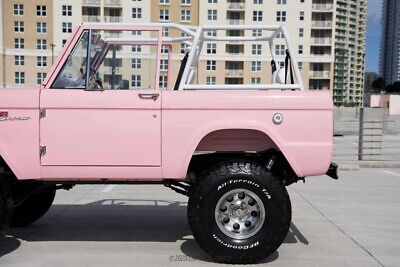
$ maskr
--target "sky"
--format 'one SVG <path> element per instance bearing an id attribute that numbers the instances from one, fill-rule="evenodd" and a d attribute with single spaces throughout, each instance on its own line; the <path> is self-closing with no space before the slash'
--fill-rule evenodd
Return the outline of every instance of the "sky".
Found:
<path id="1" fill-rule="evenodd" d="M 368 0 L 367 13 L 367 24 L 366 47 L 366 72 L 375 72 L 379 74 L 379 57 L 380 45 L 382 26 L 381 16 L 382 10 L 382 0 Z"/>

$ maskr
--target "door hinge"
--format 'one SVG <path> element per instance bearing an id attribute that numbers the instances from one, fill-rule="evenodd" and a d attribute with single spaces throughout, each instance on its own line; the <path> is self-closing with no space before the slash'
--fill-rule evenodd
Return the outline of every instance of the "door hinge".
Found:
<path id="1" fill-rule="evenodd" d="M 46 110 L 44 109 L 40 109 L 40 118 L 42 118 L 46 116 Z"/>
<path id="2" fill-rule="evenodd" d="M 40 156 L 44 156 L 46 153 L 46 146 L 40 146 Z"/>

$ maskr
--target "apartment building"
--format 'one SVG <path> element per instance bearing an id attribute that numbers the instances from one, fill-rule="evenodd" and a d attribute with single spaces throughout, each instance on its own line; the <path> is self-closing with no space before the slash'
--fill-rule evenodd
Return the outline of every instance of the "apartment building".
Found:
<path id="1" fill-rule="evenodd" d="M 25 87 L 34 86 L 42 82 L 51 66 L 51 61 L 52 55 L 51 50 L 53 43 L 53 23 L 52 0 L 38 0 L 34 1 L 15 0 L 11 1 L 0 1 L 1 11 L 1 39 L 0 62 L 1 66 L 0 83 L 0 87 Z"/>
<path id="2" fill-rule="evenodd" d="M 333 92 L 335 105 L 354 104 L 360 107 L 363 102 L 364 88 L 365 54 L 366 22 L 367 0 L 336 0 L 336 7 L 335 34 L 335 48 L 334 83 Z"/>
<path id="3" fill-rule="evenodd" d="M 26 0 L 11 0 L 3 3 L 3 38 L 14 40 L 13 35 L 22 35 L 27 33 L 14 33 L 13 24 L 29 14 L 18 15 L 18 5 L 23 5 L 26 10 L 33 10 L 42 2 L 47 4 L 47 16 L 34 19 L 47 21 L 47 50 L 39 52 L 47 54 L 47 69 L 43 69 L 44 74 L 50 65 L 51 47 L 55 58 L 60 51 L 74 27 L 84 22 L 108 22 L 112 23 L 125 22 L 169 22 L 190 25 L 208 24 L 235 25 L 286 24 L 296 52 L 305 88 L 312 90 L 329 90 L 333 92 L 335 104 L 355 103 L 361 105 L 363 97 L 365 40 L 366 0 L 184 0 L 58 0 L 39 0 L 34 3 Z M 268 45 L 262 42 L 205 42 L 194 82 L 202 84 L 215 84 L 222 83 L 233 84 L 266 83 L 271 80 L 270 54 Z M 185 44 L 172 44 L 172 61 L 168 69 L 168 55 L 163 52 L 161 68 L 160 87 L 166 88 L 167 71 L 170 71 L 170 88 L 174 85 L 181 61 L 186 51 Z M 0 77 L 4 84 L 15 86 L 23 67 L 16 65 L 14 70 L 4 68 Z M 283 65 L 286 46 L 283 36 L 279 36 L 273 48 L 278 56 L 279 64 Z M 260 34 L 256 31 L 219 31 L 206 34 L 222 36 L 250 36 Z M 3 67 L 6 57 L 9 62 L 10 47 L 15 52 L 14 43 L 4 40 L 1 44 L 9 43 L 8 48 L 4 45 Z M 163 31 L 164 36 L 179 37 L 181 33 L 173 29 Z M 40 79 L 33 80 L 34 74 L 27 74 L 24 86 L 36 83 Z M 119 70 L 123 76 L 124 65 L 131 64 L 131 59 L 122 61 Z M 38 37 L 29 37 L 30 48 Z M 13 10 L 16 4 L 16 15 L 7 11 Z M 150 50 L 142 53 L 155 54 Z"/>
<path id="4" fill-rule="evenodd" d="M 391 84 L 397 81 L 400 81 L 400 34 L 399 30 L 400 24 L 400 1 L 394 0 L 383 0 L 382 21 L 382 34 L 381 39 L 380 62 L 380 76 L 384 78 L 386 84 Z"/>

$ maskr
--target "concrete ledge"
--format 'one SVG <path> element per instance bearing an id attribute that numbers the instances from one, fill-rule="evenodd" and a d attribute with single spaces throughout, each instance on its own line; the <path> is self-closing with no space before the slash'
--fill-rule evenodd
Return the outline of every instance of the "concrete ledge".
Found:
<path id="1" fill-rule="evenodd" d="M 339 170 L 358 170 L 361 168 L 400 168 L 400 161 L 344 161 L 340 162 L 334 162 L 338 164 L 339 168 Z"/>

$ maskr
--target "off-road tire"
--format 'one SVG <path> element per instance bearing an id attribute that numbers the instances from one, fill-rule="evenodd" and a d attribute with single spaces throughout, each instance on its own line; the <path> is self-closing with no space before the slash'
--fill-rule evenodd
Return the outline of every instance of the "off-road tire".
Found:
<path id="1" fill-rule="evenodd" d="M 54 200 L 55 196 L 55 190 L 51 190 L 47 191 L 38 193 L 34 193 L 29 196 L 20 203 L 14 205 L 13 210 L 13 215 L 11 219 L 10 226 L 16 227 L 20 227 L 28 225 L 33 222 L 37 220 L 41 217 L 48 211 L 52 204 Z"/>
<path id="2" fill-rule="evenodd" d="M 272 174 L 265 168 L 259 164 L 248 161 L 239 160 L 217 164 L 204 173 L 199 181 L 193 185 L 189 193 L 188 212 L 188 223 L 199 246 L 217 262 L 242 264 L 253 263 L 262 259 L 270 255 L 277 250 L 284 240 L 289 230 L 291 219 L 291 205 L 288 193 L 282 183 Z M 257 195 L 262 202 L 265 208 L 265 220 L 260 230 L 248 238 L 244 239 L 237 239 L 230 237 L 222 232 L 217 224 L 215 215 L 217 202 L 225 193 L 235 189 L 246 189 Z"/>
<path id="3" fill-rule="evenodd" d="M 0 236 L 3 236 L 8 225 L 10 221 L 12 213 L 12 198 L 10 189 L 8 184 L 6 180 L 5 179 L 0 177 Z"/>

